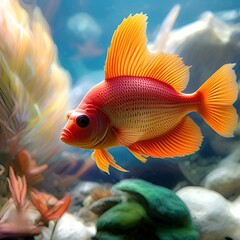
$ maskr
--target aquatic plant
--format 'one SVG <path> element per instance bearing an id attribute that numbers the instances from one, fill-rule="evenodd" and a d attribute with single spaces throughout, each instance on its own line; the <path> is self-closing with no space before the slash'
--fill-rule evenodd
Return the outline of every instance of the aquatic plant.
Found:
<path id="1" fill-rule="evenodd" d="M 18 176 L 16 177 L 12 168 L 10 166 L 9 172 L 9 176 L 8 181 L 9 189 L 11 193 L 11 199 L 8 200 L 3 207 L 0 212 L 0 238 L 9 237 L 16 237 L 31 236 L 40 234 L 41 232 L 40 228 L 30 221 L 29 217 L 27 213 L 29 206 L 29 201 L 26 196 L 27 192 L 27 184 L 25 176 L 21 177 Z"/>
<path id="2" fill-rule="evenodd" d="M 111 190 L 110 188 L 106 187 L 98 187 L 94 189 L 93 189 L 90 194 L 91 197 L 93 201 L 96 201 L 103 198 L 109 197 L 113 197 L 114 195 L 114 194 Z"/>
<path id="3" fill-rule="evenodd" d="M 32 156 L 42 162 L 44 162 L 59 151 L 61 143 L 58 141 L 59 133 L 58 131 L 64 123 L 65 114 L 68 104 L 67 98 L 69 89 L 69 75 L 58 65 L 56 48 L 51 38 L 49 29 L 39 9 L 35 9 L 31 18 L 21 6 L 18 1 L 9 1 L 3 0 L 0 4 L 0 12 L 1 16 L 0 25 L 0 67 L 1 71 L 0 82 L 0 99 L 1 107 L 0 121 L 1 133 L 0 150 L 11 156 L 9 160 L 13 160 L 19 150 L 24 149 L 28 150 Z"/>
<path id="4" fill-rule="evenodd" d="M 16 159 L 17 159 L 19 165 L 20 171 L 25 177 L 26 175 L 26 179 L 29 184 L 33 185 L 38 182 L 44 179 L 43 178 L 42 172 L 47 169 L 48 165 L 47 164 L 43 164 L 37 167 L 36 160 L 32 158 L 31 154 L 26 150 L 20 150 L 22 151 L 18 152 Z"/>
<path id="5" fill-rule="evenodd" d="M 40 163 L 44 163 L 59 152 L 63 147 L 59 140 L 59 130 L 64 124 L 65 113 L 68 108 L 69 74 L 59 66 L 57 58 L 57 50 L 52 40 L 51 35 L 46 22 L 39 9 L 35 8 L 31 16 L 22 8 L 17 0 L 3 0 L 0 4 L 0 81 L 0 156 L 2 169 L 8 169 L 9 166 L 13 166 L 21 175 L 25 174 L 27 180 L 35 182 L 41 180 L 41 172 L 47 168 L 47 165 L 37 166 Z M 3 173 L 2 178 L 7 177 Z"/>
<path id="6" fill-rule="evenodd" d="M 25 207 L 26 203 L 25 201 L 26 201 L 27 185 L 25 176 L 21 177 L 23 178 L 17 177 L 16 177 L 13 171 L 12 167 L 10 167 L 9 172 L 10 172 L 9 175 L 8 182 L 11 195 L 14 201 L 14 203 L 17 209 L 22 209 Z"/>
<path id="7" fill-rule="evenodd" d="M 11 198 L 7 201 L 3 207 L 0 212 L 0 238 L 7 237 L 18 237 L 39 235 L 41 233 L 42 221 L 46 227 L 52 219 L 56 226 L 58 221 L 67 210 L 71 202 L 71 198 L 70 195 L 65 196 L 63 199 L 59 200 L 47 193 L 42 193 L 35 191 L 30 191 L 31 198 L 28 198 L 27 193 L 27 184 L 25 176 L 22 177 L 16 176 L 12 168 L 10 166 L 8 182 L 9 188 L 11 194 Z M 38 211 L 41 214 L 38 217 Z M 35 208 L 34 210 L 32 204 L 33 204 Z"/>
<path id="8" fill-rule="evenodd" d="M 1 202 L 0 207 L 0 238 L 7 237 L 18 237 L 31 236 L 42 233 L 37 221 L 42 220 L 46 226 L 50 220 L 58 220 L 68 208 L 71 199 L 69 195 L 60 200 L 55 199 L 50 205 L 49 199 L 54 199 L 48 194 L 30 190 L 31 199 L 26 191 L 35 184 L 43 179 L 43 172 L 49 166 L 45 163 L 61 151 L 65 147 L 59 140 L 60 130 L 64 124 L 65 114 L 69 104 L 68 97 L 70 79 L 68 73 L 59 65 L 56 47 L 52 40 L 49 28 L 40 10 L 36 7 L 29 16 L 18 0 L 2 0 L 0 4 L 0 119 L 0 195 Z"/>
<path id="9" fill-rule="evenodd" d="M 65 196 L 63 199 L 59 200 L 52 196 L 43 192 L 33 191 L 30 193 L 32 201 L 33 204 L 40 213 L 41 215 L 41 220 L 47 225 L 49 221 L 53 220 L 57 220 L 65 213 L 68 208 L 71 202 L 71 198 L 70 195 Z"/>
<path id="10" fill-rule="evenodd" d="M 89 196 L 85 199 L 84 204 L 84 206 L 96 215 L 99 216 L 101 215 L 110 208 L 119 203 L 122 201 L 121 196 L 116 192 L 112 191 L 112 189 L 108 186 L 104 186 L 100 187 L 97 187 L 92 190 Z"/>

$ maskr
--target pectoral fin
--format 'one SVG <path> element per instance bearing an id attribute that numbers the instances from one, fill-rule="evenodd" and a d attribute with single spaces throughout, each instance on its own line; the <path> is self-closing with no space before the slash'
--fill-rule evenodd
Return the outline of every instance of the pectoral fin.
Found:
<path id="1" fill-rule="evenodd" d="M 132 129 L 113 129 L 113 131 L 115 135 L 120 146 L 128 146 L 138 141 L 142 135 L 143 133 L 136 131 L 138 130 Z"/>
<path id="2" fill-rule="evenodd" d="M 116 164 L 114 159 L 112 155 L 110 153 L 103 149 L 96 149 L 92 154 L 92 158 L 95 160 L 98 167 L 98 168 L 104 172 L 107 172 L 109 175 L 109 165 L 110 165 L 115 168 L 119 170 L 124 172 L 128 172 L 128 171 Z"/>

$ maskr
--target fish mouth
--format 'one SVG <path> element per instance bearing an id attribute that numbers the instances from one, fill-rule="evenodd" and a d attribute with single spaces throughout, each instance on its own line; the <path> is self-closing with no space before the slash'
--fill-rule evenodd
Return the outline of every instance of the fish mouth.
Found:
<path id="1" fill-rule="evenodd" d="M 80 144 L 74 140 L 73 135 L 68 129 L 64 128 L 62 131 L 60 138 L 60 140 L 66 144 L 73 146 L 82 148 L 83 147 L 82 144 Z"/>
<path id="2" fill-rule="evenodd" d="M 60 138 L 60 140 L 66 143 L 69 143 L 70 142 L 72 138 L 72 134 L 71 133 L 68 129 L 64 128 L 62 131 Z"/>

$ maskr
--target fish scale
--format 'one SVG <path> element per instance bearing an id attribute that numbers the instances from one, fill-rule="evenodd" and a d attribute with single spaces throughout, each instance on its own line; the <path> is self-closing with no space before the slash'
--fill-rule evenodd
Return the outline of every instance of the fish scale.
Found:
<path id="1" fill-rule="evenodd" d="M 139 140 L 143 140 L 156 137 L 169 131 L 170 128 L 174 128 L 186 114 L 196 110 L 196 107 L 199 102 L 195 96 L 183 94 L 177 92 L 169 86 L 157 80 L 149 78 L 123 76 L 107 82 L 103 82 L 93 91 L 86 95 L 86 98 L 91 98 L 94 104 L 100 108 L 109 116 L 111 116 L 111 122 L 113 127 L 118 129 L 125 128 L 136 130 L 143 133 Z"/>

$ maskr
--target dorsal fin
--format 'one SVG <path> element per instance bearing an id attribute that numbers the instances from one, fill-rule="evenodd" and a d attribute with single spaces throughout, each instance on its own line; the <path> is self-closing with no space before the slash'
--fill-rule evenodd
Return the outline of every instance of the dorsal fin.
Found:
<path id="1" fill-rule="evenodd" d="M 189 67 L 185 66 L 183 62 L 179 56 L 175 55 L 158 52 L 159 53 L 150 53 L 147 47 L 146 27 L 147 23 L 147 16 L 142 14 L 137 14 L 133 16 L 130 15 L 127 19 L 124 19 L 115 32 L 112 39 L 111 44 L 108 50 L 105 67 L 105 78 L 107 81 L 120 76 L 134 76 L 154 78 L 170 85 L 178 91 L 184 90 L 188 82 L 189 70 L 188 72 Z"/>
<path id="2" fill-rule="evenodd" d="M 134 76 L 138 75 L 145 63 L 144 63 L 148 56 L 148 54 L 146 46 L 147 42 L 146 31 L 146 24 L 147 16 L 142 14 L 137 14 L 133 16 L 130 15 L 127 19 L 124 19 L 115 32 L 112 38 L 111 44 L 108 50 L 105 67 L 105 79 L 126 75 Z"/>

